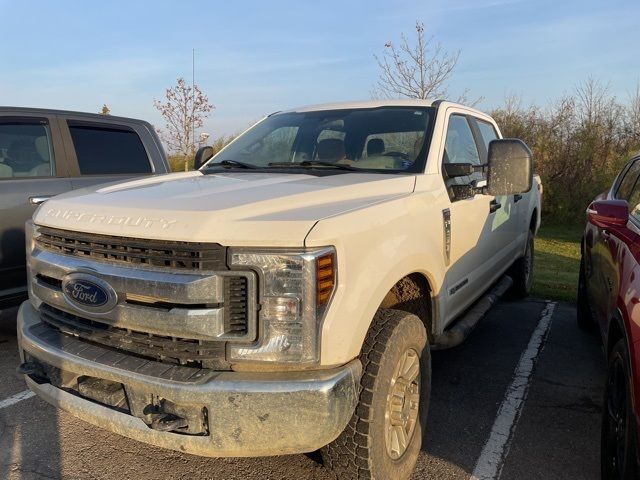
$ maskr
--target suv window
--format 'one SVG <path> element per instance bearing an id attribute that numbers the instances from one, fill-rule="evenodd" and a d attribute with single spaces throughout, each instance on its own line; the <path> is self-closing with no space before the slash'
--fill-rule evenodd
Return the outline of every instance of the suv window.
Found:
<path id="1" fill-rule="evenodd" d="M 480 158 L 478 152 L 477 146 L 467 119 L 463 116 L 459 115 L 452 115 L 449 120 L 445 144 L 444 163 L 470 163 L 476 165 L 480 165 Z"/>
<path id="2" fill-rule="evenodd" d="M 637 222 L 640 223 L 640 186 L 637 182 L 631 193 L 629 198 L 628 198 L 630 217 Z"/>
<path id="3" fill-rule="evenodd" d="M 620 182 L 615 195 L 617 199 L 625 200 L 629 201 L 637 179 L 640 172 L 640 161 L 636 160 L 630 166 L 627 170 L 623 178 Z M 634 207 L 630 203 L 630 208 Z"/>
<path id="4" fill-rule="evenodd" d="M 0 178 L 33 177 L 49 177 L 54 176 L 52 143 L 50 129 L 46 119 L 34 118 L 5 117 L 0 119 Z"/>
<path id="5" fill-rule="evenodd" d="M 75 148 L 81 175 L 151 173 L 152 171 L 148 156 L 141 140 L 136 132 L 127 127 L 107 126 L 68 121 L 68 125 Z"/>

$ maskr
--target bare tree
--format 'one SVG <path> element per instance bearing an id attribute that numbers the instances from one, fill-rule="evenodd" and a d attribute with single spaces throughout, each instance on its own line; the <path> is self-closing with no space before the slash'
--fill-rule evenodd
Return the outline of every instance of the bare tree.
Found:
<path id="1" fill-rule="evenodd" d="M 603 115 L 607 112 L 609 105 L 613 99 L 609 96 L 610 84 L 604 84 L 590 75 L 586 81 L 581 82 L 576 86 L 575 90 L 578 106 L 578 112 L 582 121 L 589 124 L 599 121 Z"/>
<path id="2" fill-rule="evenodd" d="M 185 157 L 194 156 L 197 142 L 195 136 L 196 130 L 203 126 L 204 119 L 208 117 L 215 107 L 209 102 L 208 98 L 197 85 L 188 86 L 183 78 L 178 78 L 176 85 L 171 88 L 166 89 L 164 102 L 154 99 L 154 106 L 162 115 L 166 123 L 165 130 L 157 130 L 171 152 Z"/>
<path id="3" fill-rule="evenodd" d="M 451 53 L 444 49 L 440 43 L 435 43 L 433 37 L 426 38 L 424 23 L 417 21 L 415 27 L 415 38 L 412 42 L 402 33 L 399 46 L 390 41 L 384 44 L 385 49 L 382 55 L 374 55 L 380 69 L 379 78 L 372 91 L 372 97 L 395 98 L 401 97 L 421 99 L 432 98 L 445 98 L 449 95 L 447 82 L 450 78 L 457 64 L 460 55 L 459 51 Z M 459 101 L 474 105 L 481 101 L 481 98 L 472 101 L 468 99 L 468 90 L 460 96 Z"/>

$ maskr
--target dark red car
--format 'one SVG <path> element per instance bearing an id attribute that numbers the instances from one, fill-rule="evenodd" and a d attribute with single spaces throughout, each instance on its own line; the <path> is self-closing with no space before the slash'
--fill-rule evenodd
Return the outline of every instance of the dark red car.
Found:
<path id="1" fill-rule="evenodd" d="M 607 381 L 603 412 L 601 453 L 602 477 L 608 479 L 636 479 L 638 474 L 638 441 L 640 429 L 640 192 L 640 155 L 627 163 L 608 192 L 597 197 L 587 208 L 587 222 L 582 243 L 578 301 L 578 324 L 585 329 L 597 325 L 603 340 L 607 361 Z"/>

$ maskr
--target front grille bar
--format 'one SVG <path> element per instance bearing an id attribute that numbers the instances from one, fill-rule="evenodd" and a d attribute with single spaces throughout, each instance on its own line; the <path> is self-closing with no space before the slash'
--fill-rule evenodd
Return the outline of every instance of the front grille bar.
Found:
<path id="1" fill-rule="evenodd" d="M 41 318 L 45 323 L 63 333 L 77 337 L 83 340 L 119 350 L 123 350 L 142 357 L 172 364 L 205 366 L 213 361 L 219 362 L 225 358 L 225 343 L 221 342 L 187 339 L 154 335 L 120 328 L 87 319 L 64 312 L 48 305 L 44 304 L 40 306 Z"/>
<path id="2" fill-rule="evenodd" d="M 38 227 L 38 234 L 35 239 L 36 243 L 40 248 L 62 254 L 90 258 L 99 261 L 128 263 L 129 264 L 187 270 L 227 270 L 226 261 L 226 248 L 218 244 L 197 242 L 187 242 L 152 240 L 144 240 L 125 237 L 92 234 L 54 229 L 46 227 Z"/>

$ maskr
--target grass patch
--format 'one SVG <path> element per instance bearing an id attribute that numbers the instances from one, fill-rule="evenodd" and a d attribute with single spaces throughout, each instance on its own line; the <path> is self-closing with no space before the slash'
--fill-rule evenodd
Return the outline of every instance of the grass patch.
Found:
<path id="1" fill-rule="evenodd" d="M 580 240 L 583 233 L 584 225 L 542 225 L 535 240 L 535 253 L 534 280 L 532 291 L 532 295 L 541 298 L 576 302 L 580 257 Z"/>

